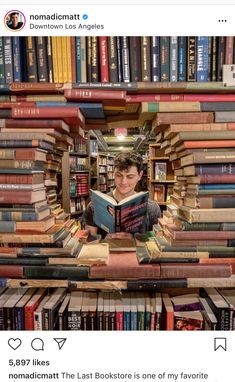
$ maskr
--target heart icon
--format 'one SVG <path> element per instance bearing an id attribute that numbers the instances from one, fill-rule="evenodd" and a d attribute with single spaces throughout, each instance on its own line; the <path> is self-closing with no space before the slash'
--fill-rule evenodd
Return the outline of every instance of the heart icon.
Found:
<path id="1" fill-rule="evenodd" d="M 20 347 L 22 342 L 21 339 L 17 338 L 10 338 L 8 341 L 8 345 L 14 350 L 15 350 L 19 347 Z"/>

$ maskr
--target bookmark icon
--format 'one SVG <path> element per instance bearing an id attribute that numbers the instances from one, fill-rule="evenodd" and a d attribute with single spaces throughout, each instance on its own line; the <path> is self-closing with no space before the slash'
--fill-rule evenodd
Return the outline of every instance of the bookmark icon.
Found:
<path id="1" fill-rule="evenodd" d="M 67 339 L 68 338 L 54 338 L 54 339 L 57 344 L 59 348 L 59 350 L 61 350 L 65 343 Z"/>

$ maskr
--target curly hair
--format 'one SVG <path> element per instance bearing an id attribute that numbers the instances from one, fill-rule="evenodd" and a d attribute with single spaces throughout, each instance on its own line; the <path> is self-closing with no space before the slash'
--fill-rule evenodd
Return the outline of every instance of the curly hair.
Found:
<path id="1" fill-rule="evenodd" d="M 130 151 L 132 152 L 122 152 L 116 155 L 116 156 L 114 159 L 114 167 L 121 171 L 123 171 L 127 170 L 132 166 L 136 166 L 137 168 L 138 173 L 140 173 L 143 169 L 143 163 L 142 156 L 138 153 L 134 151 Z"/>

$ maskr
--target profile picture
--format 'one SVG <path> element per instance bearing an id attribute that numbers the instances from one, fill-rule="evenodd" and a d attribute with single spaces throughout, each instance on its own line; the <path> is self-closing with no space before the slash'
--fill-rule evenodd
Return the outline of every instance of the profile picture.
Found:
<path id="1" fill-rule="evenodd" d="M 4 19 L 4 23 L 7 28 L 8 29 L 12 31 L 19 31 L 24 28 L 26 20 L 24 15 L 21 11 L 15 10 L 11 10 L 6 14 Z"/>

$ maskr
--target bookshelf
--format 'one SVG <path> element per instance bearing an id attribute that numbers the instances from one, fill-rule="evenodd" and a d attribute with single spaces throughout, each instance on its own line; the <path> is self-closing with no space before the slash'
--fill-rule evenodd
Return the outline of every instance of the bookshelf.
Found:
<path id="1" fill-rule="evenodd" d="M 89 165 L 90 163 L 88 151 L 88 141 L 89 137 L 86 137 L 83 131 L 81 136 L 80 134 L 77 138 L 74 138 L 74 144 L 69 154 L 70 178 L 70 210 L 71 216 L 78 218 L 84 212 L 89 195 L 90 181 L 90 172 Z"/>
<path id="2" fill-rule="evenodd" d="M 150 197 L 158 203 L 161 209 L 165 209 L 167 204 L 170 200 L 170 196 L 173 192 L 173 187 L 175 179 L 173 170 L 172 165 L 169 160 L 169 157 L 165 155 L 165 153 L 160 144 L 156 143 L 149 145 L 149 185 Z"/>

